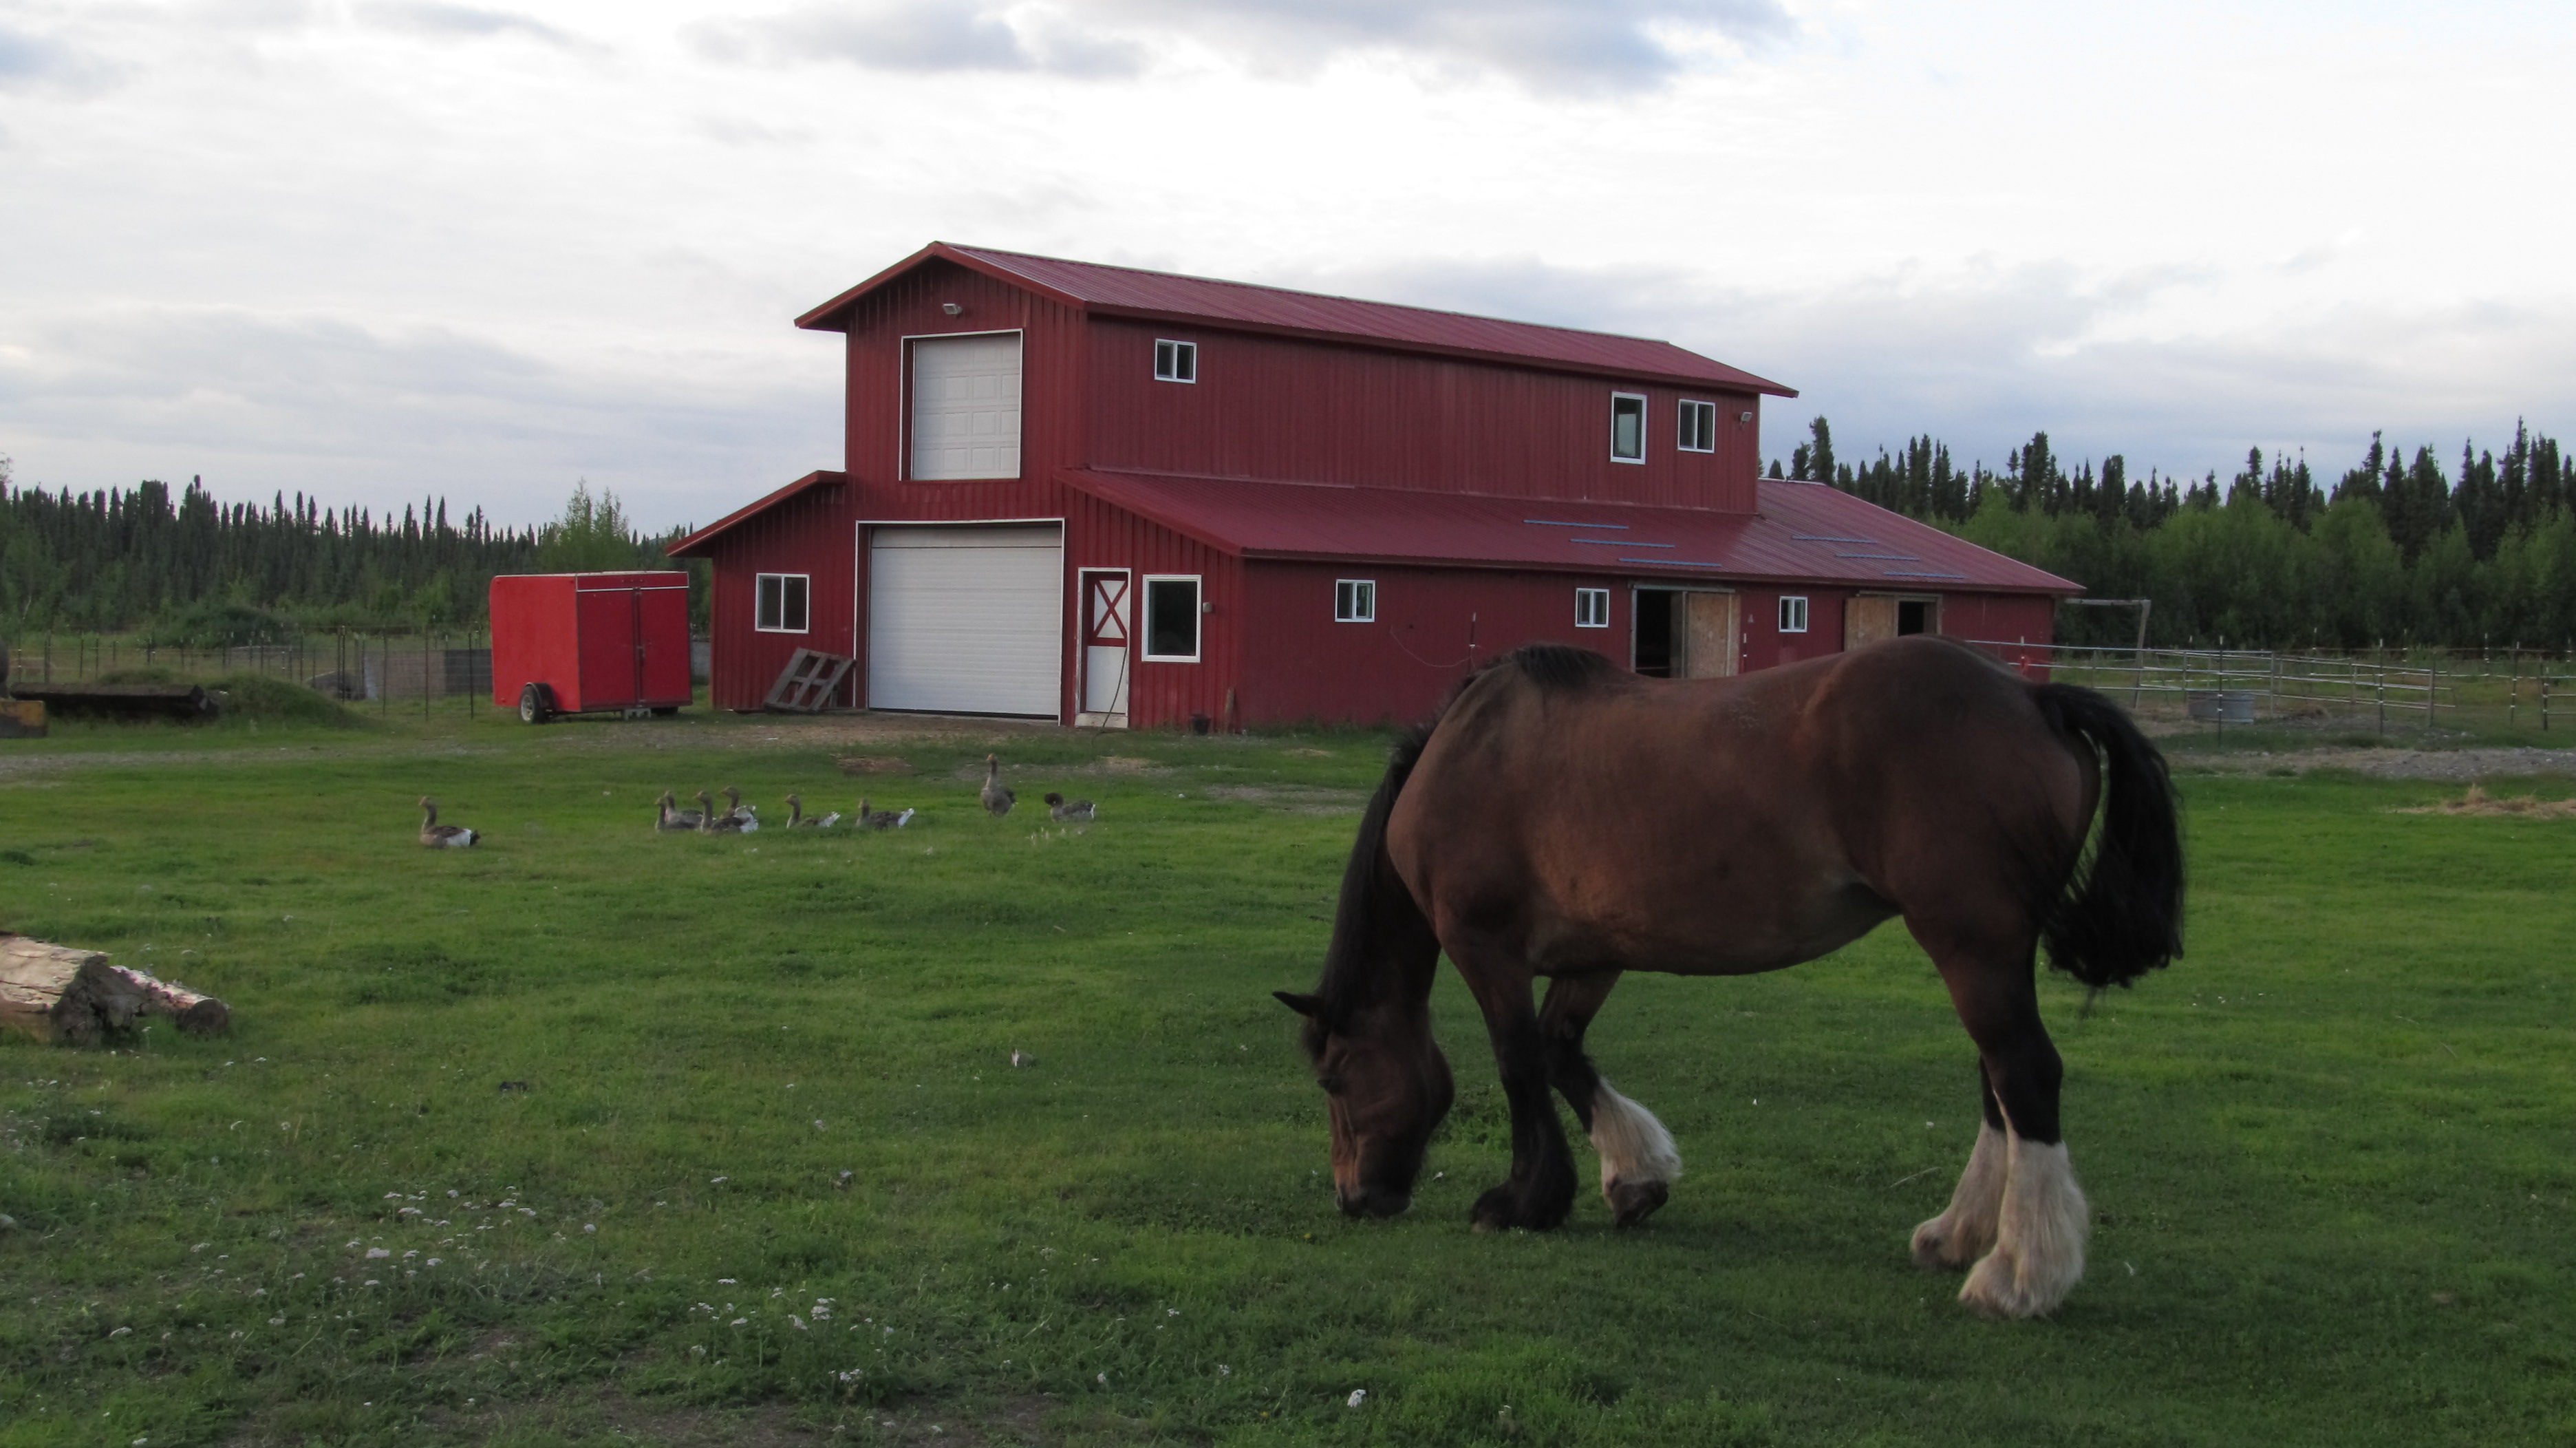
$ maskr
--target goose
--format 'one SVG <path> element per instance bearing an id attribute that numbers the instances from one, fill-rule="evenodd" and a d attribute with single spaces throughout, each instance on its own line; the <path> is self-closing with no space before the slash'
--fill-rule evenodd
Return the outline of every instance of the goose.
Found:
<path id="1" fill-rule="evenodd" d="M 656 831 L 695 831 L 701 826 L 703 816 L 702 812 L 676 809 L 675 795 L 666 789 L 656 802 L 658 811 Z"/>
<path id="2" fill-rule="evenodd" d="M 1087 800 L 1066 801 L 1060 793 L 1050 792 L 1044 795 L 1044 801 L 1049 807 L 1052 818 L 1059 822 L 1091 822 L 1097 817 L 1094 802 Z"/>
<path id="3" fill-rule="evenodd" d="M 738 788 L 729 786 L 723 791 L 731 806 L 728 817 L 736 822 L 735 828 L 745 833 L 756 832 L 759 826 L 755 807 L 743 806 Z"/>
<path id="4" fill-rule="evenodd" d="M 901 811 L 871 811 L 869 799 L 863 797 L 859 804 L 857 822 L 861 827 L 878 830 L 903 828 L 917 812 L 911 808 L 906 808 Z"/>
<path id="5" fill-rule="evenodd" d="M 1008 815 L 1015 804 L 1015 792 L 998 780 L 998 755 L 987 754 L 988 774 L 980 795 L 984 807 L 996 818 Z"/>
<path id="6" fill-rule="evenodd" d="M 461 848 L 474 846 L 480 839 L 479 833 L 468 827 L 438 824 L 436 806 L 432 798 L 424 795 L 419 802 L 426 815 L 419 836 L 419 841 L 423 846 L 433 848 Z"/>
<path id="7" fill-rule="evenodd" d="M 785 796 L 791 812 L 785 827 L 790 829 L 803 828 L 829 828 L 841 818 L 839 813 L 835 812 L 820 818 L 807 818 L 802 815 L 800 795 L 792 794 Z"/>
<path id="8" fill-rule="evenodd" d="M 721 833 L 740 832 L 743 827 L 739 819 L 731 814 L 720 815 L 713 808 L 712 798 L 702 789 L 693 796 L 701 806 L 699 821 L 696 827 L 701 833 Z"/>

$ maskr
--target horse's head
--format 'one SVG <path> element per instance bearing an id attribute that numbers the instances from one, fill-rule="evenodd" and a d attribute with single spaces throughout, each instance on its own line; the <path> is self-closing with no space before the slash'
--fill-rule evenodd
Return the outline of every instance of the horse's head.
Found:
<path id="1" fill-rule="evenodd" d="M 1431 1135 L 1454 1101 L 1451 1071 L 1431 1034 L 1428 1011 L 1418 1005 L 1388 1003 L 1352 1012 L 1332 1012 L 1319 997 L 1277 991 L 1279 1000 L 1306 1018 L 1302 1043 L 1328 1099 L 1333 1170 L 1338 1203 L 1347 1215 L 1391 1217 L 1406 1211 Z"/>

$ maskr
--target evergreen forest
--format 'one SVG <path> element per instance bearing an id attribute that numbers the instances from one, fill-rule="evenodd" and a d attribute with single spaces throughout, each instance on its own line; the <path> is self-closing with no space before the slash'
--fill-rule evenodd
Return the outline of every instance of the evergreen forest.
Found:
<path id="1" fill-rule="evenodd" d="M 2152 599 L 2150 643 L 2167 646 L 2344 649 L 2413 646 L 2567 651 L 2576 637 L 2576 458 L 2522 424 L 2501 456 L 2467 442 L 2451 467 L 2427 444 L 2408 454 L 2374 434 L 2366 451 L 2328 485 L 2307 460 L 2249 450 L 2242 469 L 2223 481 L 2214 469 L 2198 480 L 2130 476 L 2120 454 L 2068 468 L 2043 431 L 2009 453 L 2002 471 L 1957 464 L 1948 446 L 1925 435 L 1857 464 L 1836 457 L 1829 421 L 1819 416 L 1785 464 L 1775 459 L 1768 475 L 1828 484 L 2086 586 L 2089 597 Z M 2125 644 L 2134 640 L 2132 616 L 2109 609 L 2061 610 L 2061 642 Z"/>
<path id="2" fill-rule="evenodd" d="M 662 550 L 673 538 L 644 538 L 631 527 L 614 495 L 577 485 L 560 519 L 518 531 L 493 526 L 478 508 L 453 521 L 444 500 L 432 499 L 380 517 L 359 508 L 331 509 L 312 498 L 277 496 L 270 505 L 218 502 L 196 479 L 175 494 L 163 481 L 84 493 L 13 487 L 6 458 L 0 458 L 0 638 L 50 632 L 139 632 L 150 643 L 201 648 L 282 642 L 299 632 L 348 628 L 376 632 L 444 631 L 481 625 L 490 581 L 496 574 L 674 567 Z"/>
<path id="3" fill-rule="evenodd" d="M 2465 442 L 2455 463 L 2428 446 L 2389 447 L 2380 436 L 2329 484 L 2307 459 L 2251 451 L 2232 477 L 2131 476 L 2121 454 L 2067 465 L 2043 431 L 2008 453 L 2002 470 L 1957 462 L 1947 445 L 1927 435 L 1857 463 L 1837 456 L 1829 421 L 1821 416 L 1769 476 L 1827 484 L 2085 585 L 2090 597 L 2152 599 L 2152 644 L 2236 648 L 2576 648 L 2576 454 L 2522 425 L 2501 455 Z M 522 531 L 492 526 L 479 507 L 452 521 L 445 500 L 427 499 L 395 516 L 279 495 L 270 504 L 218 502 L 197 480 L 175 492 L 162 481 L 84 493 L 14 486 L 0 457 L 0 637 L 48 632 L 139 632 L 155 642 L 203 647 L 276 641 L 303 629 L 444 630 L 479 626 L 490 579 L 498 573 L 673 567 L 664 550 L 678 535 L 646 537 L 632 527 L 614 495 L 576 486 L 560 518 Z M 2128 643 L 2135 625 L 2123 610 L 2066 609 L 2058 630 L 2065 643 Z M 693 614 L 704 623 L 706 565 L 694 562 Z"/>

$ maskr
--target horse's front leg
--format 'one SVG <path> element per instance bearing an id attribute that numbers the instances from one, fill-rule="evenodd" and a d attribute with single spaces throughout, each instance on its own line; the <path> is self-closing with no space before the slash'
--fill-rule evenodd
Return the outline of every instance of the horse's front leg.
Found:
<path id="1" fill-rule="evenodd" d="M 1484 1014 L 1512 1119 L 1513 1162 L 1509 1178 L 1477 1199 L 1471 1218 L 1476 1230 L 1553 1229 L 1571 1213 L 1576 1179 L 1572 1157 L 1551 1097 L 1546 1043 L 1531 999 L 1532 973 L 1517 953 L 1507 948 L 1461 949 L 1452 943 L 1448 950 Z"/>
<path id="2" fill-rule="evenodd" d="M 1552 1080 L 1589 1134 L 1600 1159 L 1602 1193 L 1619 1227 L 1637 1225 L 1665 1204 L 1682 1167 L 1672 1137 L 1649 1110 L 1613 1090 L 1586 1053 L 1584 1042 L 1589 1025 L 1621 975 L 1615 968 L 1557 977 L 1550 983 L 1539 1017 Z"/>

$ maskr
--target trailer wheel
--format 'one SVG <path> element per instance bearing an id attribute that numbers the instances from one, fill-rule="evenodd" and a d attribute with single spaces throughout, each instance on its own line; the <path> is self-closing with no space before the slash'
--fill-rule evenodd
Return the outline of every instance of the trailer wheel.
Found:
<path id="1" fill-rule="evenodd" d="M 551 689 L 543 683 L 532 682 L 523 686 L 518 708 L 521 719 L 528 724 L 537 725 L 549 722 L 556 713 Z"/>

